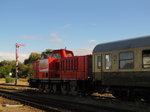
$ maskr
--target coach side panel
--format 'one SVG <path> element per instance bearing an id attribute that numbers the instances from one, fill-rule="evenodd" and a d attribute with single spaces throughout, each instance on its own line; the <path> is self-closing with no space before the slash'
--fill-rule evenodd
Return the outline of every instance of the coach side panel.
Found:
<path id="1" fill-rule="evenodd" d="M 150 47 L 141 47 L 143 48 L 138 48 L 122 50 L 113 51 L 100 53 L 94 54 L 93 57 L 94 57 L 93 62 L 94 68 L 93 66 L 93 71 L 95 74 L 95 79 L 97 80 L 101 80 L 103 85 L 114 86 L 131 86 L 146 87 L 150 87 Z M 101 56 L 102 62 L 101 60 L 102 70 L 101 69 L 97 67 L 98 65 L 98 56 Z M 101 70 L 101 72 L 99 71 Z"/>

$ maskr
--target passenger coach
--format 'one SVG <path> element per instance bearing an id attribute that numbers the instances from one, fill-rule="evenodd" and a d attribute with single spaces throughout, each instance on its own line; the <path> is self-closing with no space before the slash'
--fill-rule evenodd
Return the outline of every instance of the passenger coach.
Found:
<path id="1" fill-rule="evenodd" d="M 111 42 L 97 45 L 94 49 L 93 52 L 93 72 L 95 80 L 97 80 L 104 86 L 110 89 L 115 96 L 136 96 L 141 95 L 146 96 L 150 93 L 149 88 L 150 90 L 150 36 L 146 36 L 144 37 L 143 37 L 131 39 L 119 41 Z"/>

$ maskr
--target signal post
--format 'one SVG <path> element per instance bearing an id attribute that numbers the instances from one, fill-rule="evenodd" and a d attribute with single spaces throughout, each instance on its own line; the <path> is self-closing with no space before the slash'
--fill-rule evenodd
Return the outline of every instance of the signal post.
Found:
<path id="1" fill-rule="evenodd" d="M 17 85 L 18 81 L 18 67 L 19 69 L 18 64 L 19 66 L 18 62 L 19 64 L 18 59 L 19 58 L 18 53 L 19 47 L 22 46 L 24 47 L 26 45 L 22 44 L 18 44 L 16 43 L 15 47 L 16 45 L 16 67 L 15 80 L 15 85 Z"/>

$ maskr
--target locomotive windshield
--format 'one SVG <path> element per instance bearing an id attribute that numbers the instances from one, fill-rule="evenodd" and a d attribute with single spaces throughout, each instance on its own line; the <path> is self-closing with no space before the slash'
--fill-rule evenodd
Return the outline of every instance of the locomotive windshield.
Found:
<path id="1" fill-rule="evenodd" d="M 61 57 L 61 53 L 59 52 L 55 52 L 52 56 L 52 58 L 60 59 Z"/>
<path id="2" fill-rule="evenodd" d="M 45 59 L 49 57 L 52 53 L 53 50 L 52 49 L 48 49 L 44 51 L 43 51 L 41 55 L 41 59 Z"/>
<path id="3" fill-rule="evenodd" d="M 66 53 L 67 57 L 72 57 L 73 56 L 72 53 L 68 52 Z"/>

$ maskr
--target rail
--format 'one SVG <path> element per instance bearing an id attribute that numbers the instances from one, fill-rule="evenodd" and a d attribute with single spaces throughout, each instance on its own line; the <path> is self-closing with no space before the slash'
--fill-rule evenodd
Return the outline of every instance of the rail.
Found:
<path id="1" fill-rule="evenodd" d="M 99 106 L 89 104 L 79 103 L 68 101 L 60 100 L 52 98 L 46 98 L 39 94 L 34 94 L 31 92 L 32 93 L 15 92 L 10 90 L 6 90 L 0 89 L 0 95 L 8 98 L 11 99 L 19 101 L 27 105 L 29 105 L 46 111 L 61 112 L 92 112 L 102 111 L 109 112 L 137 112 L 134 110 L 132 110 L 128 108 L 124 109 L 117 107 L 119 108 L 113 107 L 111 107 L 107 105 L 103 105 Z"/>

